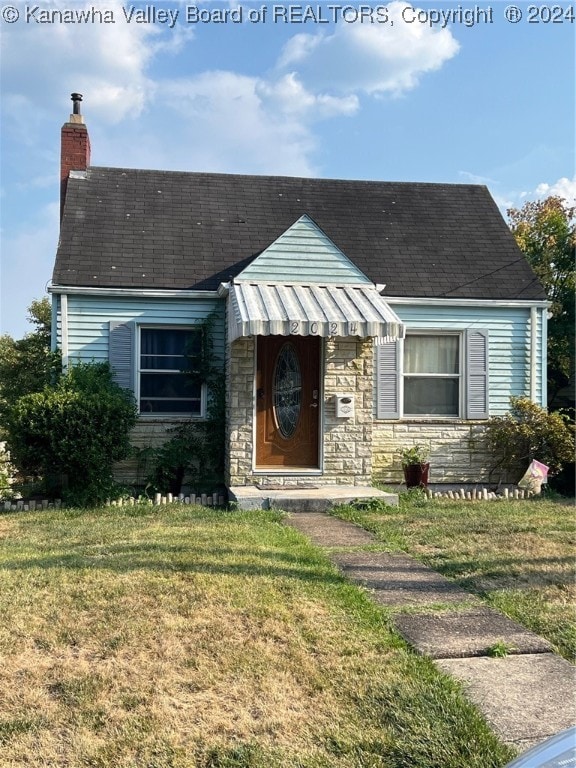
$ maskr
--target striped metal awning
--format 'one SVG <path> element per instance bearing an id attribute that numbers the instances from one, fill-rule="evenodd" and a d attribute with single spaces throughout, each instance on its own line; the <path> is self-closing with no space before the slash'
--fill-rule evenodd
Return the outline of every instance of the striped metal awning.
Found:
<path id="1" fill-rule="evenodd" d="M 230 343 L 240 337 L 255 335 L 292 335 L 330 337 L 373 337 L 377 343 L 404 337 L 405 327 L 373 284 L 341 285 L 287 284 L 239 281 L 222 285 L 222 289 L 229 292 L 228 315 L 228 339 Z"/>

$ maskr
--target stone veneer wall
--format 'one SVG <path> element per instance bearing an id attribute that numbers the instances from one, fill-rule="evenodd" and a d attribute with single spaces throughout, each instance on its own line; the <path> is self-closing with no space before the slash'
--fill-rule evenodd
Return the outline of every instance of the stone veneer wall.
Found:
<path id="1" fill-rule="evenodd" d="M 323 484 L 370 485 L 372 478 L 372 454 L 373 392 L 373 345 L 371 339 L 365 340 L 354 338 L 329 338 L 326 343 L 325 355 L 324 398 L 324 469 Z M 349 419 L 336 418 L 335 394 L 350 393 L 355 397 L 355 416 Z"/>
<path id="2" fill-rule="evenodd" d="M 490 479 L 489 472 L 493 462 L 484 437 L 485 422 L 456 421 L 427 421 L 418 422 L 394 421 L 373 421 L 373 466 L 374 480 L 380 482 L 398 484 L 404 481 L 401 463 L 401 449 L 417 444 L 426 445 L 430 452 L 429 483 L 485 483 L 499 479 L 497 474 Z"/>
<path id="3" fill-rule="evenodd" d="M 227 428 L 226 481 L 229 486 L 260 485 L 281 485 L 287 487 L 318 485 L 370 485 L 372 469 L 372 391 L 373 363 L 372 342 L 351 338 L 326 340 L 324 348 L 323 435 L 323 472 L 319 474 L 286 474 L 254 472 L 252 467 L 253 447 L 253 389 L 255 344 L 253 339 L 237 339 L 229 348 L 226 369 L 228 398 L 227 407 Z M 336 418 L 334 395 L 338 393 L 352 393 L 355 399 L 355 417 L 348 419 Z"/>
<path id="4" fill-rule="evenodd" d="M 254 406 L 253 401 L 256 339 L 249 337 L 235 340 L 232 344 L 227 345 L 226 362 L 226 429 L 225 462 L 225 482 L 228 487 L 251 484 L 256 481 L 250 481 L 252 471 Z"/>

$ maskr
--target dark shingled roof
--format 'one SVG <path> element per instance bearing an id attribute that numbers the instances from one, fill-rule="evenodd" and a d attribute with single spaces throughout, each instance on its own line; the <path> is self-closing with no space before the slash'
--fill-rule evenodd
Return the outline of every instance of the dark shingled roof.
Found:
<path id="1" fill-rule="evenodd" d="M 393 296 L 501 299 L 545 299 L 545 293 L 519 249 L 485 186 L 382 182 L 177 172 L 91 167 L 83 176 L 75 172 L 69 180 L 53 282 L 65 286 L 81 286 L 210 290 L 234 276 L 306 212 L 328 236 L 373 282 L 386 284 L 386 294 Z"/>

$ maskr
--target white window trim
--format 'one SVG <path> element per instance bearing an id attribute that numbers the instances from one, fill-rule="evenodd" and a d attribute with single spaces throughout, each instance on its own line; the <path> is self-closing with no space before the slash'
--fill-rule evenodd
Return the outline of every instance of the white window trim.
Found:
<path id="1" fill-rule="evenodd" d="M 157 329 L 162 330 L 194 330 L 196 326 L 190 325 L 137 323 L 136 328 L 134 392 L 138 409 L 138 413 L 139 417 L 149 420 L 171 421 L 188 420 L 192 419 L 197 420 L 203 420 L 206 418 L 207 406 L 207 386 L 205 382 L 202 382 L 200 396 L 200 414 L 177 412 L 154 413 L 144 412 L 140 410 L 140 385 L 142 369 L 141 368 L 141 331 Z"/>
<path id="2" fill-rule="evenodd" d="M 457 420 L 463 419 L 466 410 L 465 403 L 465 381 L 466 377 L 465 364 L 465 346 L 464 331 L 452 329 L 420 329 L 412 328 L 406 330 L 406 337 L 411 335 L 426 336 L 456 336 L 459 340 L 459 352 L 458 356 L 459 370 L 457 374 L 405 374 L 404 367 L 404 360 L 405 338 L 399 345 L 399 359 L 400 383 L 399 402 L 400 418 L 411 421 L 419 421 L 423 419 L 436 421 Z M 441 378 L 458 378 L 458 415 L 448 414 L 406 414 L 404 406 L 404 380 L 411 377 L 430 378 L 436 377 Z"/>

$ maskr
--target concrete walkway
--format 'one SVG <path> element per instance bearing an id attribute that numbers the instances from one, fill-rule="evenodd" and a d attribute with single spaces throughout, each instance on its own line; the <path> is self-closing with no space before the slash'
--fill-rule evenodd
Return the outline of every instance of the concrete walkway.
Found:
<path id="1" fill-rule="evenodd" d="M 374 601 L 392 610 L 392 620 L 396 629 L 415 651 L 433 658 L 440 669 L 462 681 L 469 697 L 483 713 L 491 727 L 503 741 L 523 751 L 576 723 L 576 670 L 569 662 L 553 653 L 549 643 L 497 611 L 486 606 L 476 597 L 445 577 L 404 554 L 357 550 L 377 543 L 373 535 L 356 525 L 318 512 L 298 512 L 287 517 L 286 523 L 308 536 L 313 543 L 328 549 L 328 556 L 348 578 L 367 589 Z M 493 657 L 492 648 L 504 647 L 508 655 L 499 658 Z"/>

